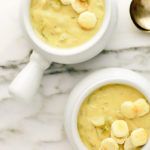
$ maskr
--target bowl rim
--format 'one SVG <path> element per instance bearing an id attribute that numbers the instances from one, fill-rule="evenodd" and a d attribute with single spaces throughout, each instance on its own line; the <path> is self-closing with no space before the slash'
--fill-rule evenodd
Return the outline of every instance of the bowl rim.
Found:
<path id="1" fill-rule="evenodd" d="M 49 45 L 45 42 L 43 41 L 38 37 L 33 29 L 30 19 L 30 6 L 31 0 L 26 0 L 24 6 L 23 17 L 23 21 L 24 27 L 28 37 L 29 37 L 33 44 L 41 50 L 46 52 L 51 55 L 51 54 L 61 56 L 71 56 L 79 54 L 87 50 L 97 43 L 98 42 L 103 38 L 103 36 L 107 30 L 108 27 L 111 19 L 111 13 L 112 9 L 111 0 L 104 0 L 105 4 L 105 14 L 103 22 L 98 31 L 90 40 L 86 42 L 79 46 L 71 48 L 59 48 L 53 47 Z"/>
<path id="2" fill-rule="evenodd" d="M 132 81 L 133 80 L 128 80 L 128 78 L 124 79 L 119 79 L 111 78 L 102 81 L 100 78 L 98 83 L 98 80 L 96 83 L 96 81 L 92 84 L 88 84 L 89 86 L 84 87 L 82 90 L 82 91 L 75 93 L 79 96 L 76 96 L 76 101 L 73 105 L 73 107 L 70 113 L 71 122 L 70 125 L 70 132 L 72 133 L 68 133 L 73 135 L 73 139 L 70 140 L 70 142 L 74 145 L 80 150 L 87 150 L 86 146 L 85 146 L 80 137 L 77 127 L 77 120 L 79 111 L 82 104 L 86 97 L 92 93 L 94 91 L 99 88 L 109 84 L 121 84 L 130 86 L 136 89 L 144 95 L 150 103 L 150 93 L 149 93 L 147 88 L 149 87 L 150 90 L 150 83 L 146 83 L 147 81 L 145 78 L 138 74 L 129 70 L 128 69 L 130 75 L 130 73 L 136 76 L 137 77 L 139 77 L 139 80 L 143 82 L 143 86 L 140 85 L 138 80 L 136 83 L 136 80 Z M 85 79 L 78 84 L 80 85 L 77 85 L 73 91 L 73 92 L 78 90 L 85 82 L 86 81 L 87 83 L 87 79 L 93 76 L 94 76 L 94 72 L 93 74 L 92 74 Z M 65 117 L 65 128 L 66 132 L 68 132 L 68 125 Z M 120 70 L 120 69 L 121 68 L 108 68 L 108 69 L 104 69 L 100 71 L 99 72 L 107 70 L 109 71 L 109 69 L 115 70 L 115 69 Z M 74 95 L 73 93 L 70 97 L 72 100 L 72 98 Z M 67 107 L 65 116 L 66 118 L 67 114 Z M 95 73 L 100 74 L 97 70 Z M 67 134 L 69 138 L 70 137 L 71 138 L 72 137 Z M 149 143 L 147 143 L 146 146 L 148 145 L 149 147 Z M 121 69 L 122 70 L 127 70 L 125 69 Z M 145 145 L 142 149 L 144 149 Z M 69 107 L 69 105 L 66 106 Z"/>

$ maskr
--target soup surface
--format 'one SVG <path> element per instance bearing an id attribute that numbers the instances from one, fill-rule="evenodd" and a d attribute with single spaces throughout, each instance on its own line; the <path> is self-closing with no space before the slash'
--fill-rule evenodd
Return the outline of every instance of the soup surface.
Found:
<path id="1" fill-rule="evenodd" d="M 78 116 L 78 129 L 80 137 L 83 142 L 87 147 L 90 150 L 99 150 L 102 140 L 111 136 L 111 125 L 113 121 L 118 120 L 123 120 L 127 122 L 129 128 L 129 132 L 130 132 L 138 128 L 144 128 L 148 134 L 149 137 L 150 133 L 150 113 L 147 114 L 141 117 L 138 117 L 133 119 L 129 119 L 122 115 L 121 111 L 120 110 L 120 106 L 126 101 L 136 102 L 135 101 L 140 98 L 142 98 L 146 99 L 143 94 L 140 93 L 140 92 L 133 88 L 125 85 L 115 84 L 111 84 L 113 85 L 108 85 L 100 88 L 87 97 L 81 106 Z M 99 118 L 97 117 L 104 117 L 106 121 L 104 125 L 100 127 L 96 127 L 92 124 L 91 119 L 95 118 Z M 124 150 L 123 145 L 119 145 L 119 150 Z M 142 148 L 140 146 L 139 148 L 135 148 L 134 150 L 138 150 Z M 149 106 L 148 102 L 147 103 Z"/>
<path id="2" fill-rule="evenodd" d="M 42 39 L 47 43 L 52 46 L 62 48 L 68 48 L 78 46 L 86 42 L 94 36 L 97 32 L 102 24 L 104 16 L 105 9 L 105 5 L 104 0 L 73 0 L 70 1 L 77 1 L 73 6 L 73 8 L 71 4 L 67 5 L 62 4 L 62 3 L 61 0 L 31 0 L 31 5 L 30 12 L 32 25 L 35 31 L 38 35 Z M 79 23 L 81 19 L 83 25 L 86 23 L 90 26 L 94 26 L 93 27 L 92 29 L 86 29 L 80 26 Z M 83 15 L 82 16 L 80 20 L 79 19 L 80 14 L 84 13 L 85 11 L 89 11 L 93 14 Z M 85 5 L 86 2 L 88 4 L 87 5 L 85 10 L 81 10 L 80 7 L 81 5 L 81 7 Z M 95 24 L 90 24 L 91 19 Z M 87 19 L 86 16 L 90 16 Z M 78 11 L 83 11 L 81 12 L 76 12 Z M 62 0 L 62 1 L 66 1 L 67 0 Z M 81 1 L 82 3 L 80 6 Z M 95 18 L 92 17 L 95 16 Z M 86 21 L 88 20 L 89 22 Z"/>

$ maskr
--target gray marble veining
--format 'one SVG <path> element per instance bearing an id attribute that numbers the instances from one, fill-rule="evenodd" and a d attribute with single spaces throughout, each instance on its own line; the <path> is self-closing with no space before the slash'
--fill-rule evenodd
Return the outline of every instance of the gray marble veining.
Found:
<path id="1" fill-rule="evenodd" d="M 118 31 L 119 35 L 115 36 L 115 43 L 109 44 L 115 46 L 116 51 L 109 49 L 104 51 L 96 57 L 86 62 L 72 65 L 66 65 L 53 63 L 51 67 L 47 70 L 46 70 L 39 90 L 34 100 L 27 104 L 11 97 L 8 92 L 8 87 L 10 83 L 18 73 L 26 64 L 32 51 L 32 47 L 25 37 L 20 24 L 21 8 L 22 1 L 18 0 L 8 1 L 9 0 L 1 1 L 0 12 L 0 18 L 1 22 L 0 27 L 0 94 L 0 150 L 72 150 L 72 149 L 66 138 L 63 125 L 63 115 L 69 94 L 76 84 L 90 73 L 99 69 L 110 67 L 124 67 L 138 72 L 150 80 L 150 47 L 140 47 L 120 50 L 116 49 L 118 36 L 120 43 L 119 47 L 123 47 L 126 46 L 125 38 L 127 35 L 122 33 L 118 27 Z M 143 38 L 147 41 L 142 43 L 142 45 L 147 44 L 149 39 L 146 35 L 146 39 L 133 27 L 133 35 L 129 33 L 128 36 L 133 39 L 128 46 L 131 47 L 131 45 L 140 43 Z M 127 27 L 124 33 L 125 33 L 133 26 L 128 22 Z M 118 0 L 119 6 L 120 6 L 126 2 Z M 127 26 L 122 21 L 119 21 L 121 25 Z M 137 42 L 133 37 L 139 36 Z M 127 22 L 130 19 L 126 16 L 125 18 Z M 125 8 L 121 11 L 124 15 Z"/>
<path id="2" fill-rule="evenodd" d="M 0 149 L 5 150 L 46 150 L 50 149 L 57 150 L 70 150 L 72 149 L 66 138 L 63 126 L 63 115 L 69 94 L 75 85 L 88 74 L 99 69 L 109 67 L 122 67 L 126 68 L 131 69 L 140 73 L 150 80 L 150 48 L 146 47 L 144 48 L 136 48 L 128 49 L 117 51 L 104 51 L 96 57 L 86 62 L 78 64 L 72 65 L 66 65 L 53 63 L 52 67 L 46 71 L 39 90 L 34 100 L 27 104 L 21 102 L 21 101 L 11 98 L 8 92 L 8 86 L 10 82 L 16 75 L 24 66 L 27 62 L 29 58 L 29 55 L 23 59 L 18 61 L 8 61 L 7 63 L 0 65 L 0 130 Z"/>

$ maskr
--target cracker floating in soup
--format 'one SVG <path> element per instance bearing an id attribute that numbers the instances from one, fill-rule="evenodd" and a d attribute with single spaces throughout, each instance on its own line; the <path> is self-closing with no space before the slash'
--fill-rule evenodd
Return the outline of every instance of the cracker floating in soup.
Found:
<path id="1" fill-rule="evenodd" d="M 101 26 L 104 19 L 105 11 L 105 4 L 104 0 L 31 0 L 30 14 L 31 18 L 31 22 L 34 30 L 39 37 L 48 44 L 55 47 L 64 48 L 69 48 L 78 46 L 83 44 L 91 39 L 99 30 Z"/>
<path id="2" fill-rule="evenodd" d="M 143 146 L 147 143 L 150 133 L 150 105 L 144 95 L 136 89 L 129 86 L 118 84 L 105 85 L 107 86 L 102 87 L 95 91 L 86 98 L 80 108 L 78 115 L 78 129 L 81 140 L 84 143 L 88 150 L 141 150 Z"/>

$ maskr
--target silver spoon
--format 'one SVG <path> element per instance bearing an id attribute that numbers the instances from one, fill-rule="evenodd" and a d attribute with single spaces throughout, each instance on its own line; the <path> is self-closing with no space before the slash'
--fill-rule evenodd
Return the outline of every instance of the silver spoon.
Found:
<path id="1" fill-rule="evenodd" d="M 140 29 L 147 32 L 150 32 L 150 0 L 132 0 L 132 2 L 130 8 L 130 12 L 131 18 L 136 26 Z"/>

